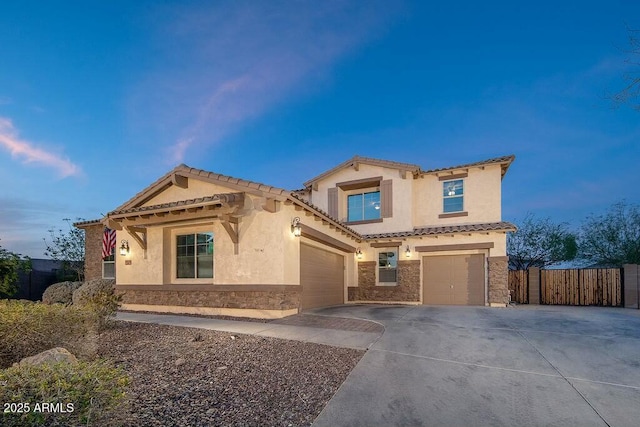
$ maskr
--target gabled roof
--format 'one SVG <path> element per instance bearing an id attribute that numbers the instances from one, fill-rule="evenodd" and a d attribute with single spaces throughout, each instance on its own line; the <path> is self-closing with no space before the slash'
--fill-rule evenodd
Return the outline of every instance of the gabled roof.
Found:
<path id="1" fill-rule="evenodd" d="M 359 164 L 366 164 L 374 166 L 378 166 L 412 172 L 410 173 L 417 174 L 420 170 L 420 166 L 415 164 L 403 163 L 385 160 L 363 157 L 356 155 L 350 159 L 327 171 L 305 182 L 303 185 L 307 188 L 326 177 L 342 169 L 356 166 Z"/>
<path id="2" fill-rule="evenodd" d="M 507 155 L 509 156 L 504 156 L 471 163 L 448 167 L 426 170 L 421 171 L 422 174 L 435 174 L 440 172 L 444 172 L 459 169 L 464 169 L 472 167 L 476 167 L 493 164 L 499 164 L 502 166 L 502 170 L 501 174 L 503 178 L 509 166 L 515 159 L 515 155 Z"/>
<path id="3" fill-rule="evenodd" d="M 140 207 L 121 210 L 116 210 L 108 213 L 107 216 L 121 215 L 126 214 L 146 212 L 176 208 L 190 207 L 196 205 L 200 205 L 207 204 L 212 202 L 227 203 L 242 199 L 243 193 L 221 193 L 210 196 L 171 202 L 148 206 L 144 206 Z"/>
<path id="4" fill-rule="evenodd" d="M 478 167 L 493 164 L 500 164 L 502 167 L 501 176 L 505 175 L 509 166 L 515 159 L 515 155 L 509 155 L 466 164 L 427 170 L 423 170 L 419 165 L 362 157 L 356 155 L 350 159 L 327 171 L 305 182 L 303 185 L 308 188 L 319 181 L 337 172 L 342 169 L 350 167 L 357 167 L 358 164 L 365 164 L 395 169 L 410 172 L 415 175 L 424 174 L 436 174 L 441 172 L 445 172 L 457 169 L 464 169 L 472 167 Z"/>
<path id="5" fill-rule="evenodd" d="M 358 241 L 362 241 L 362 236 L 357 232 L 310 203 L 306 201 L 294 192 L 260 183 L 211 172 L 181 164 L 138 193 L 126 202 L 114 210 L 108 213 L 107 217 L 98 220 L 86 221 L 73 224 L 80 228 L 105 221 L 109 216 L 119 216 L 127 214 L 144 213 L 160 209 L 168 209 L 192 206 L 198 204 L 206 204 L 219 201 L 229 202 L 228 198 L 237 196 L 242 193 L 224 193 L 196 199 L 184 200 L 150 206 L 141 206 L 171 185 L 180 185 L 180 177 L 193 178 L 222 185 L 238 191 L 261 196 L 265 196 L 297 205 L 319 217 L 322 221 L 326 221 Z"/>
<path id="6" fill-rule="evenodd" d="M 190 167 L 184 164 L 180 164 L 172 170 L 147 187 L 120 206 L 114 211 L 121 211 L 134 208 L 139 207 L 146 202 L 170 186 L 176 184 L 176 176 L 181 177 L 193 178 L 211 182 L 216 182 L 221 185 L 255 194 L 268 193 L 277 196 L 287 196 L 289 192 L 283 189 L 252 181 L 236 178 L 229 176 Z"/>
<path id="7" fill-rule="evenodd" d="M 363 235 L 364 240 L 368 240 L 388 238 L 394 238 L 418 236 L 450 234 L 476 232 L 499 231 L 516 231 L 516 226 L 508 222 L 503 221 L 499 222 L 455 225 L 416 228 L 412 231 L 371 234 Z"/>

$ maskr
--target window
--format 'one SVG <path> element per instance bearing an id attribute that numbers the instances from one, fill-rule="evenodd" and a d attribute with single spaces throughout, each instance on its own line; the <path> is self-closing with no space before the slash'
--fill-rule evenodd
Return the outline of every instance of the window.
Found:
<path id="1" fill-rule="evenodd" d="M 110 256 L 103 258 L 102 267 L 102 278 L 107 279 L 115 279 L 115 259 L 114 254 L 112 249 Z"/>
<path id="2" fill-rule="evenodd" d="M 378 283 L 393 283 L 397 282 L 397 270 L 398 248 L 390 248 L 378 253 Z"/>
<path id="3" fill-rule="evenodd" d="M 380 211 L 380 191 L 374 191 L 368 192 L 348 195 L 347 199 L 348 205 L 347 222 L 377 219 L 381 218 Z"/>
<path id="4" fill-rule="evenodd" d="M 456 212 L 463 212 L 463 196 L 464 192 L 463 187 L 463 182 L 462 178 L 457 180 L 447 181 L 443 182 L 443 213 Z"/>
<path id="5" fill-rule="evenodd" d="M 193 233 L 195 234 L 176 235 L 176 264 L 177 278 L 213 278 L 213 233 Z"/>

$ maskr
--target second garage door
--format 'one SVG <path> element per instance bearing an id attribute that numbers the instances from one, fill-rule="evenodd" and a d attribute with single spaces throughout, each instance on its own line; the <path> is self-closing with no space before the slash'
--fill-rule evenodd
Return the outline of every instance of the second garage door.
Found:
<path id="1" fill-rule="evenodd" d="M 301 244 L 300 249 L 300 282 L 302 286 L 301 308 L 306 309 L 343 304 L 344 300 L 344 256 L 305 244 Z"/>
<path id="2" fill-rule="evenodd" d="M 484 255 L 480 254 L 465 255 L 429 256 L 423 257 L 423 298 L 424 304 L 466 305 L 485 305 Z"/>

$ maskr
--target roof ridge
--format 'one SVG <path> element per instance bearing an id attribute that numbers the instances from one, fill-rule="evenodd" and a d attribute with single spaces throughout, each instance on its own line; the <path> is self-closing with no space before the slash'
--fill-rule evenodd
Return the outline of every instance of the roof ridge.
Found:
<path id="1" fill-rule="evenodd" d="M 449 170 L 469 167 L 495 163 L 508 163 L 507 168 L 515 159 L 515 155 L 511 154 L 512 155 L 507 155 L 488 159 L 480 161 L 453 166 L 438 168 L 423 170 L 419 171 L 422 173 L 431 173 L 445 171 Z"/>
<path id="2" fill-rule="evenodd" d="M 420 166 L 416 164 L 400 162 L 356 155 L 355 155 L 334 167 L 325 171 L 311 179 L 303 183 L 304 187 L 306 188 L 313 184 L 314 182 L 327 176 L 342 168 L 347 167 L 357 162 L 385 167 L 395 167 L 399 169 L 404 169 L 411 170 L 416 173 L 420 171 Z"/>

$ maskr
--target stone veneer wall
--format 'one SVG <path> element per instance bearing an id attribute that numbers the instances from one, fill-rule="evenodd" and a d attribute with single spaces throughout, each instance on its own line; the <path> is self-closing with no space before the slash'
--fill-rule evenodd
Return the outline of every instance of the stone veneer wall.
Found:
<path id="1" fill-rule="evenodd" d="M 489 303 L 505 304 L 509 304 L 508 275 L 508 259 L 507 255 L 502 257 L 489 257 L 488 260 L 489 279 L 488 277 L 489 287 Z"/>
<path id="2" fill-rule="evenodd" d="M 301 287 L 293 285 L 156 285 L 152 286 L 144 285 L 119 285 L 115 287 L 117 293 L 123 295 L 122 303 L 127 304 L 162 305 L 175 306 L 248 309 L 271 310 L 286 310 L 299 308 Z"/>
<path id="3" fill-rule="evenodd" d="M 102 224 L 98 223 L 98 224 L 83 227 L 85 232 L 85 281 L 102 278 L 102 243 L 104 228 Z"/>
<path id="4" fill-rule="evenodd" d="M 420 302 L 420 260 L 398 261 L 398 281 L 396 286 L 376 286 L 376 261 L 358 262 L 358 287 L 348 287 L 348 301 L 391 301 Z"/>

